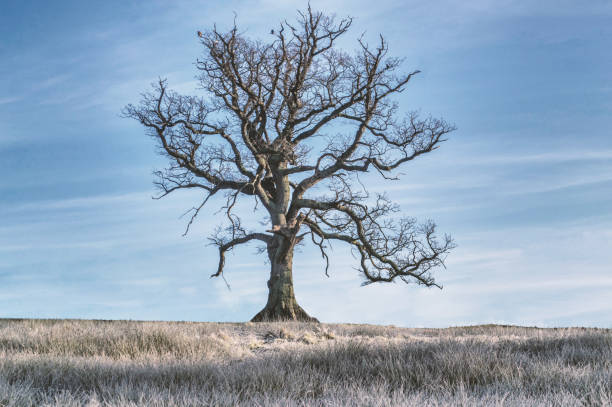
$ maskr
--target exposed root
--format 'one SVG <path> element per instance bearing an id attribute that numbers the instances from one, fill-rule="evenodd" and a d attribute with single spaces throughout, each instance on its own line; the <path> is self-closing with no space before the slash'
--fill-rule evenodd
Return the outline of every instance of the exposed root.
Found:
<path id="1" fill-rule="evenodd" d="M 269 304 L 251 319 L 251 322 L 265 322 L 288 321 L 314 322 L 319 323 L 318 319 L 310 316 L 294 301 L 288 303 L 284 302 L 270 306 Z"/>

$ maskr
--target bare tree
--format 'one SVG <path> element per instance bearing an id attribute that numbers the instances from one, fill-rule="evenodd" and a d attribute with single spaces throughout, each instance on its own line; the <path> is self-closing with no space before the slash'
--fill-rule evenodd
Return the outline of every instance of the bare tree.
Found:
<path id="1" fill-rule="evenodd" d="M 197 33 L 205 54 L 196 64 L 204 97 L 182 96 L 168 89 L 165 80 L 160 80 L 142 99 L 139 105 L 126 105 L 124 115 L 138 120 L 159 143 L 161 153 L 169 159 L 169 167 L 156 173 L 162 197 L 179 189 L 197 189 L 203 191 L 203 200 L 192 212 L 186 231 L 210 197 L 221 192 L 227 200 L 223 209 L 229 222 L 210 239 L 219 248 L 219 264 L 212 277 L 223 276 L 226 252 L 253 240 L 263 242 L 271 267 L 268 302 L 252 321 L 283 320 L 314 320 L 297 303 L 294 295 L 292 267 L 294 248 L 306 238 L 317 246 L 326 263 L 326 275 L 329 267 L 328 244 L 334 240 L 347 243 L 358 257 L 365 284 L 401 280 L 429 286 L 437 286 L 430 271 L 443 264 L 444 257 L 455 245 L 450 237 L 436 238 L 434 222 L 418 224 L 413 218 L 394 220 L 389 216 L 399 209 L 383 195 L 372 196 L 358 179 L 359 175 L 373 170 L 386 179 L 396 179 L 392 171 L 421 155 L 435 150 L 453 128 L 443 120 L 432 118 L 421 119 L 415 112 L 400 120 L 397 116 L 398 107 L 392 96 L 402 92 L 418 71 L 399 73 L 400 59 L 389 57 L 387 44 L 382 35 L 374 48 L 361 39 L 357 53 L 349 54 L 335 47 L 338 39 L 350 29 L 351 18 L 338 20 L 309 9 L 299 13 L 296 23 L 284 22 L 270 32 L 271 40 L 267 42 L 246 38 L 235 26 L 226 33 L 216 29 Z M 251 197 L 255 206 L 261 204 L 270 216 L 268 230 L 256 231 L 245 228 L 235 210 L 236 201 L 245 197 Z"/>

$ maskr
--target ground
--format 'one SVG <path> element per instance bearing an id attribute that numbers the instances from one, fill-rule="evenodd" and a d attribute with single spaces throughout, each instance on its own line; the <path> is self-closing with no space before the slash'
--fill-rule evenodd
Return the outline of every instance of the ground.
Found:
<path id="1" fill-rule="evenodd" d="M 493 325 L 439 329 L 415 329 L 368 325 L 302 323 L 207 323 L 66 320 L 0 320 L 0 406 L 203 406 L 263 405 L 268 406 L 371 406 L 484 405 L 557 406 L 612 405 L 612 330 L 581 328 L 545 329 Z"/>

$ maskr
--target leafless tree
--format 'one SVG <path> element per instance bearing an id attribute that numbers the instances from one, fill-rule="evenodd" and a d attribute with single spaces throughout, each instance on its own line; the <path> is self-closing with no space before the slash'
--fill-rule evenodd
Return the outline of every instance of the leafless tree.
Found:
<path id="1" fill-rule="evenodd" d="M 215 28 L 197 33 L 205 54 L 196 64 L 204 97 L 182 96 L 168 89 L 165 80 L 159 80 L 137 106 L 129 105 L 124 108 L 124 115 L 138 120 L 157 141 L 161 152 L 169 161 L 169 167 L 156 173 L 162 196 L 183 188 L 203 191 L 203 201 L 193 211 L 186 231 L 210 197 L 219 193 L 226 196 L 225 214 L 229 225 L 210 238 L 219 251 L 219 263 L 213 277 L 223 276 L 226 253 L 239 245 L 254 241 L 264 242 L 271 267 L 268 302 L 252 321 L 283 320 L 314 320 L 297 304 L 294 294 L 292 268 L 294 248 L 306 238 L 317 246 L 326 263 L 326 274 L 329 266 L 329 243 L 335 240 L 349 244 L 358 259 L 365 284 L 400 280 L 438 287 L 430 271 L 443 265 L 444 257 L 455 245 L 450 237 L 437 238 L 433 221 L 421 224 L 410 218 L 395 220 L 389 217 L 399 209 L 383 195 L 372 196 L 359 180 L 359 174 L 374 171 L 386 179 L 397 179 L 393 171 L 421 155 L 435 150 L 454 128 L 441 119 L 421 118 L 414 112 L 399 120 L 397 102 L 393 100 L 419 71 L 399 73 L 401 59 L 389 57 L 387 44 L 382 35 L 374 48 L 361 39 L 357 52 L 350 54 L 335 47 L 337 40 L 350 29 L 351 18 L 338 19 L 309 9 L 299 13 L 295 23 L 284 22 L 270 32 L 271 41 L 250 40 L 234 26 L 226 33 Z M 248 230 L 241 222 L 235 208 L 236 201 L 246 197 L 263 206 L 269 215 L 269 228 L 260 231 Z"/>

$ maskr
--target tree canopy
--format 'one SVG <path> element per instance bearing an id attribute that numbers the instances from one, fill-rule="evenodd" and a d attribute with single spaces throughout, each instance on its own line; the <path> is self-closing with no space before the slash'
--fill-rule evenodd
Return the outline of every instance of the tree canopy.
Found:
<path id="1" fill-rule="evenodd" d="M 419 223 L 413 218 L 393 218 L 400 209 L 383 194 L 373 194 L 358 180 L 361 173 L 374 172 L 388 180 L 398 180 L 397 169 L 420 156 L 437 149 L 454 127 L 440 118 L 422 117 L 414 111 L 401 114 L 396 97 L 420 71 L 401 72 L 402 60 L 388 55 L 388 44 L 381 35 L 374 47 L 359 39 L 357 52 L 349 53 L 336 46 L 338 38 L 347 33 L 353 22 L 350 18 L 338 19 L 307 8 L 293 23 L 283 22 L 271 32 L 269 41 L 251 39 L 240 32 L 235 24 L 228 32 L 215 28 L 197 33 L 204 52 L 196 64 L 202 96 L 183 96 L 169 89 L 166 80 L 159 80 L 137 105 L 127 105 L 123 114 L 139 121 L 156 141 L 162 154 L 168 158 L 168 167 L 155 173 L 161 197 L 181 189 L 202 190 L 202 202 L 192 211 L 187 230 L 212 196 L 224 193 L 226 224 L 210 240 L 219 249 L 219 261 L 212 276 L 221 276 L 225 269 L 225 254 L 239 245 L 255 240 L 265 243 L 272 269 L 269 290 L 285 292 L 277 299 L 270 299 L 260 319 L 299 319 L 302 311 L 280 310 L 287 305 L 274 305 L 290 289 L 293 298 L 291 270 L 294 246 L 306 238 L 316 246 L 329 267 L 329 242 L 338 241 L 348 244 L 357 256 L 365 284 L 401 280 L 429 286 L 438 286 L 431 271 L 444 264 L 445 255 L 455 246 L 450 236 L 437 237 L 433 221 Z M 236 202 L 245 198 L 264 207 L 269 216 L 269 227 L 258 230 L 246 229 L 236 209 Z"/>

